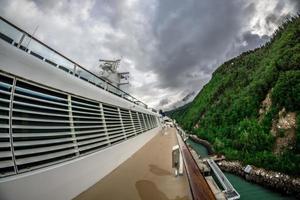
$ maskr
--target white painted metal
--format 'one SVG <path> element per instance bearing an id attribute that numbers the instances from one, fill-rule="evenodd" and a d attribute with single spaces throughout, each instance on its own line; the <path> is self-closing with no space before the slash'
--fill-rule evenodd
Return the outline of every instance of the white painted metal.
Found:
<path id="1" fill-rule="evenodd" d="M 11 99 L 12 104 L 7 104 L 12 106 L 5 108 L 11 114 L 14 110 L 15 115 L 11 115 L 11 121 L 10 125 L 1 125 L 2 128 L 11 127 L 11 143 L 8 147 L 12 146 L 11 151 L 15 157 L 14 161 L 15 173 L 27 171 L 50 165 L 88 153 L 103 149 L 109 145 L 121 142 L 134 135 L 136 129 L 140 133 L 144 132 L 151 129 L 147 113 L 134 112 L 134 121 L 131 115 L 131 111 L 126 109 L 83 98 L 78 97 L 42 86 L 17 78 L 12 80 L 17 80 L 15 89 L 8 84 L 0 81 L 3 86 L 12 88 L 12 97 L 15 93 L 17 99 Z M 9 155 L 9 151 L 5 150 L 0 152 L 2 157 Z M 2 73 L 3 78 L 8 76 Z M 5 103 L 10 103 L 10 101 L 2 101 Z M 10 163 L 4 160 L 3 163 Z"/>
<path id="2" fill-rule="evenodd" d="M 69 73 L 62 72 L 61 67 L 50 59 L 42 57 L 32 50 L 29 54 L 20 49 L 22 45 L 13 41 L 9 44 L 3 40 L 3 36 L 0 35 L 0 84 L 0 136 L 1 140 L 0 145 L 0 199 L 71 199 L 100 179 L 120 164 L 135 152 L 156 134 L 159 128 L 151 125 L 151 117 L 157 118 L 158 114 L 151 111 L 97 87 L 86 80 L 84 76 L 79 78 Z M 18 42 L 20 37 L 12 39 Z M 78 71 L 74 69 L 73 74 Z M 16 44 L 17 48 L 11 44 Z"/>
<path id="3" fill-rule="evenodd" d="M 85 190 L 108 174 L 128 158 L 160 131 L 156 128 L 138 136 L 97 152 L 69 161 L 23 174 L 0 179 L 0 188 L 1 200 L 14 200 L 18 199 L 27 200 L 37 200 L 41 199 L 46 200 L 62 200 L 71 199 L 78 195 L 80 192 Z"/>
<path id="4" fill-rule="evenodd" d="M 16 48 L 10 44 L 0 39 L 0 61 L 1 59 L 0 68 L 1 70 L 14 74 L 20 77 L 25 77 L 29 80 L 40 83 L 43 83 L 43 85 L 58 89 L 62 91 L 66 91 L 72 94 L 76 94 L 80 96 L 103 102 L 108 104 L 112 104 L 120 107 L 128 109 L 146 113 L 158 116 L 158 114 L 154 113 L 149 110 L 135 104 L 119 97 L 99 88 L 68 73 L 63 73 L 60 69 L 53 67 L 39 59 L 34 57 L 30 54 L 26 54 L 20 49 Z M 45 74 L 48 77 L 56 77 L 54 78 L 45 78 Z"/>

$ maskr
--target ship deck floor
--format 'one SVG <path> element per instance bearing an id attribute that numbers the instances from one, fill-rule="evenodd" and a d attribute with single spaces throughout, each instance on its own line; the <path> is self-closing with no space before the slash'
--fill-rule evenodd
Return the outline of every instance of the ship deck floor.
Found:
<path id="1" fill-rule="evenodd" d="M 176 128 L 167 128 L 164 134 L 159 133 L 155 136 L 138 151 L 127 160 L 98 182 L 75 198 L 75 200 L 94 200 L 98 199 L 111 200 L 133 200 L 137 199 L 146 200 L 184 200 L 189 199 L 190 193 L 188 181 L 186 175 L 175 177 L 174 174 L 174 169 L 172 169 L 172 156 L 171 158 L 172 146 L 177 145 Z"/>

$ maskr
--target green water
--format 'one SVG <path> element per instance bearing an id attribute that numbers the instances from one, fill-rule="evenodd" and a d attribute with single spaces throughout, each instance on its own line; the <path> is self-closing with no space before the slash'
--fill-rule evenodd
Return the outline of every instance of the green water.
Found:
<path id="1" fill-rule="evenodd" d="M 190 139 L 189 140 L 188 138 L 187 143 L 191 145 L 191 146 L 197 153 L 199 155 L 202 157 L 207 157 L 208 155 L 208 151 L 206 147 L 200 144 L 196 143 Z"/>
<path id="2" fill-rule="evenodd" d="M 293 199 L 295 198 L 289 197 L 287 197 L 268 189 L 256 184 L 248 182 L 242 178 L 233 174 L 229 173 L 224 173 L 225 175 L 239 194 L 240 194 L 241 198 L 239 199 L 244 200 L 270 200 L 289 199 Z M 202 145 L 194 142 L 189 139 L 188 138 L 187 142 L 200 156 L 205 157 L 208 155 L 207 149 Z"/>

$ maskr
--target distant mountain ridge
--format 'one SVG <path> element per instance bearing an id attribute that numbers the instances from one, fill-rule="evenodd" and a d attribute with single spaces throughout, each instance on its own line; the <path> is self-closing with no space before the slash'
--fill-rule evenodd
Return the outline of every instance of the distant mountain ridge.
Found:
<path id="1" fill-rule="evenodd" d="M 203 88 L 191 103 L 167 113 L 173 118 L 184 128 L 211 142 L 217 152 L 223 153 L 229 159 L 240 160 L 247 164 L 252 164 L 256 166 L 296 175 L 300 175 L 300 17 L 296 16 L 286 21 L 274 34 L 271 40 L 262 47 L 244 53 L 224 63 L 213 73 L 212 78 Z"/>
<path id="2" fill-rule="evenodd" d="M 196 93 L 195 91 L 191 91 L 189 92 L 181 99 L 167 105 L 165 109 L 167 114 L 169 111 L 176 110 L 178 108 L 183 107 L 190 103 L 194 98 Z"/>

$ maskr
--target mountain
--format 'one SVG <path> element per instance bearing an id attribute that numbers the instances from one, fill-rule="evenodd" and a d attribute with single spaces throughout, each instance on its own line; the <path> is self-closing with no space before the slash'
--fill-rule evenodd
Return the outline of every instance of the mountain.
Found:
<path id="1" fill-rule="evenodd" d="M 258 167 L 279 171 L 295 175 L 300 175 L 300 17 L 298 16 L 286 21 L 274 34 L 271 40 L 261 47 L 244 53 L 224 63 L 214 72 L 210 81 L 205 85 L 192 102 L 185 106 L 169 113 L 183 128 L 210 142 L 217 152 L 222 153 L 229 159 L 241 161 L 245 164 L 252 164 Z"/>
<path id="2" fill-rule="evenodd" d="M 187 104 L 191 102 L 194 98 L 196 94 L 196 92 L 194 91 L 187 93 L 182 99 L 177 101 L 173 103 L 169 106 L 169 109 L 173 109 L 174 110 L 178 108 L 183 107 Z"/>

